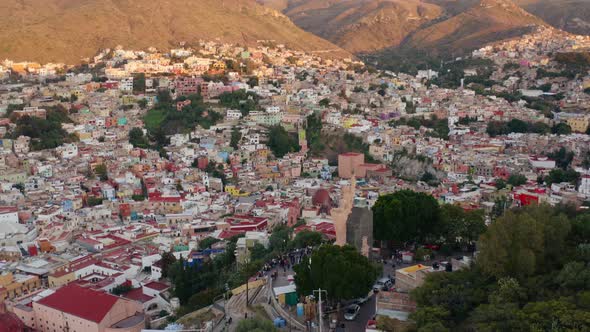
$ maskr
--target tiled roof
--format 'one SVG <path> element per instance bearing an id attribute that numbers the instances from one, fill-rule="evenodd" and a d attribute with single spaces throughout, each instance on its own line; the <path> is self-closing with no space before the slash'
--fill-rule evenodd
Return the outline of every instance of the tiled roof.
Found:
<path id="1" fill-rule="evenodd" d="M 118 300 L 118 297 L 105 293 L 96 291 L 79 286 L 75 284 L 69 284 L 59 289 L 53 294 L 42 299 L 37 303 L 93 322 L 100 323 Z"/>

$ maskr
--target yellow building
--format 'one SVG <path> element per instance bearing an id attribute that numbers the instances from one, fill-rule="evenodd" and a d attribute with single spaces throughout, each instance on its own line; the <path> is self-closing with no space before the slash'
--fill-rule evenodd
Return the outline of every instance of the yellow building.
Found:
<path id="1" fill-rule="evenodd" d="M 21 295 L 27 294 L 41 287 L 41 283 L 40 279 L 36 276 L 26 275 L 20 274 L 14 275 L 10 272 L 0 274 L 0 300 L 11 299 L 15 298 Z"/>
<path id="2" fill-rule="evenodd" d="M 350 128 L 354 125 L 358 123 L 358 119 L 356 118 L 349 117 L 344 120 L 343 125 L 346 128 Z"/>
<path id="3" fill-rule="evenodd" d="M 243 192 L 238 188 L 234 186 L 228 185 L 230 186 L 226 186 L 224 191 L 229 194 L 236 197 L 245 197 L 249 195 L 249 193 L 245 192 Z"/>
<path id="4" fill-rule="evenodd" d="M 72 281 L 76 280 L 76 278 L 74 272 L 67 269 L 63 269 L 54 272 L 48 276 L 48 283 L 51 288 L 58 287 L 69 283 Z"/>
<path id="5" fill-rule="evenodd" d="M 136 101 L 136 100 L 135 96 L 131 95 L 126 95 L 122 96 L 122 104 L 125 105 L 130 105 L 135 103 Z"/>
<path id="6" fill-rule="evenodd" d="M 222 61 L 216 61 L 212 66 L 213 69 L 216 70 L 225 70 L 226 68 L 226 63 Z"/>
<path id="7" fill-rule="evenodd" d="M 570 118 L 566 120 L 567 124 L 571 127 L 572 131 L 576 132 L 585 133 L 588 128 L 589 124 L 589 118 L 587 117 L 579 116 L 581 117 Z"/>
<path id="8" fill-rule="evenodd" d="M 92 138 L 92 133 L 90 132 L 76 132 L 77 137 L 78 135 L 79 140 L 87 140 Z"/>

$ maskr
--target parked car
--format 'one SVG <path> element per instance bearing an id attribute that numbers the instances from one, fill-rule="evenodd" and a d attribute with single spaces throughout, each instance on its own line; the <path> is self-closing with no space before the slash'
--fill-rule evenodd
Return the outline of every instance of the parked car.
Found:
<path id="1" fill-rule="evenodd" d="M 440 245 L 434 244 L 427 244 L 423 246 L 425 247 L 423 248 L 426 248 L 433 251 L 439 251 L 440 249 Z"/>
<path id="2" fill-rule="evenodd" d="M 360 306 L 356 304 L 351 304 L 345 308 L 344 318 L 349 321 L 355 320 L 359 314 L 360 310 Z"/>
<path id="3" fill-rule="evenodd" d="M 373 286 L 373 290 L 374 292 L 378 292 L 384 290 L 388 290 L 393 286 L 394 282 L 394 281 L 389 278 L 385 278 L 387 277 L 377 280 Z"/>

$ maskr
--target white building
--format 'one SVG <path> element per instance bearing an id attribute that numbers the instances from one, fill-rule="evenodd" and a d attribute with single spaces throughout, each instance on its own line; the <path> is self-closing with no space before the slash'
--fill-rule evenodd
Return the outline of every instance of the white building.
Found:
<path id="1" fill-rule="evenodd" d="M 586 196 L 590 196 L 590 175 L 583 175 L 578 189 L 579 193 L 586 195 Z"/>
<path id="2" fill-rule="evenodd" d="M 133 77 L 127 77 L 129 78 L 124 78 L 120 81 L 119 86 L 119 90 L 123 91 L 124 92 L 132 92 L 133 90 Z"/>
<path id="3" fill-rule="evenodd" d="M 240 110 L 234 110 L 228 109 L 226 112 L 226 118 L 229 120 L 236 120 L 241 118 L 242 116 L 242 114 Z"/>
<path id="4" fill-rule="evenodd" d="M 19 222 L 18 215 L 18 209 L 15 207 L 0 207 L 0 223 L 8 222 L 13 223 L 17 223 Z"/>

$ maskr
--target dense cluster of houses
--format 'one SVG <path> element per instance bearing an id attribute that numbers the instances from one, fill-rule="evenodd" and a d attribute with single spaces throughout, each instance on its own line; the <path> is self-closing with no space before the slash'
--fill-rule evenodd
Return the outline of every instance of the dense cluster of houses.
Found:
<path id="1" fill-rule="evenodd" d="M 295 227 L 295 233 L 305 230 L 321 231 L 329 240 L 337 238 L 332 212 L 338 208 L 344 187 L 355 181 L 353 206 L 369 210 L 380 194 L 406 189 L 429 192 L 442 202 L 491 212 L 500 196 L 512 205 L 573 203 L 580 206 L 590 198 L 590 172 L 586 169 L 590 143 L 587 114 L 549 118 L 521 103 L 477 94 L 468 88 L 444 89 L 426 83 L 437 72 L 421 72 L 418 76 L 359 70 L 363 65 L 350 59 L 327 59 L 277 46 L 241 47 L 204 41 L 198 48 L 184 47 L 165 53 L 156 50 L 134 51 L 119 48 L 104 51 L 82 67 L 70 68 L 64 65 L 4 62 L 0 68 L 0 214 L 0 300 L 28 327 L 47 330 L 45 325 L 89 324 L 99 329 L 134 331 L 147 320 L 158 320 L 161 311 L 171 311 L 179 304 L 169 296 L 169 284 L 161 280 L 164 252 L 196 262 L 224 251 L 223 240 L 206 252 L 199 250 L 199 241 L 207 237 L 225 240 L 243 234 L 246 240 L 238 241 L 238 261 L 244 261 L 255 242 L 266 246 L 273 227 L 284 224 Z M 219 112 L 224 120 L 207 129 L 199 127 L 168 137 L 170 143 L 161 151 L 135 147 L 128 141 L 131 128 L 144 128 L 144 116 L 163 92 L 174 98 L 199 94 L 212 112 Z M 546 55 L 529 53 L 540 43 L 546 45 L 545 52 L 587 46 L 588 38 L 540 37 L 552 31 L 546 29 L 521 40 L 482 49 L 473 54 L 500 62 L 529 58 L 524 67 L 544 65 Z M 48 111 L 61 104 L 73 122 L 62 123 L 62 128 L 77 139 L 53 149 L 33 151 L 30 137 L 11 135 L 20 117 L 47 119 Z M 325 131 L 344 132 L 361 138 L 368 150 L 341 153 L 335 158 L 311 155 L 305 131 L 307 118 L 313 114 L 320 118 Z M 581 118 L 572 135 L 511 134 L 492 138 L 485 132 L 488 122 L 517 119 L 553 125 L 561 121 L 573 124 Z M 571 165 L 582 175 L 578 183 L 554 183 L 548 186 L 537 180 L 559 166 L 547 154 L 561 148 L 574 153 Z M 437 183 L 403 178 L 394 167 L 399 154 L 427 161 L 438 179 Z M 267 146 L 269 127 L 277 124 L 298 138 L 299 150 L 277 158 Z M 258 95 L 257 109 L 249 112 L 221 107 L 218 96 L 242 90 Z M 400 118 L 445 119 L 449 137 L 440 137 L 428 126 L 391 125 Z M 87 305 L 97 314 L 80 313 L 77 308 L 61 303 L 75 292 L 101 299 Z M 589 97 L 572 85 L 590 84 L 590 80 L 560 84 L 556 89 L 568 91 L 567 102 L 587 103 Z M 501 189 L 494 184 L 516 174 L 524 176 L 527 182 Z M 174 108 L 183 113 L 192 100 L 180 98 Z M 121 297 L 106 294 L 126 286 Z M 240 132 L 237 144 L 231 144 L 236 130 Z M 142 89 L 137 89 L 138 74 L 142 74 Z M 422 273 L 418 267 L 406 274 Z M 375 160 L 365 160 L 369 153 Z"/>

